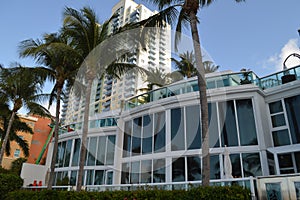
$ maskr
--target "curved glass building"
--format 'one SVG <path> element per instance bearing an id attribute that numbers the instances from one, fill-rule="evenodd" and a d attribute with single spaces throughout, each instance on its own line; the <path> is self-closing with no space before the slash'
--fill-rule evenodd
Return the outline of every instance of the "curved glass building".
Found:
<path id="1" fill-rule="evenodd" d="M 202 157 L 199 95 L 197 81 L 194 77 L 132 98 L 125 101 L 123 110 L 103 113 L 93 116 L 90 120 L 84 181 L 84 185 L 91 186 L 111 185 L 116 186 L 129 185 L 174 185 L 192 183 L 197 184 L 201 182 Z M 207 74 L 207 85 L 209 118 L 210 170 L 211 182 L 225 180 L 224 150 L 228 150 L 232 169 L 232 178 L 240 181 L 252 177 L 300 173 L 300 66 L 288 69 L 288 70 L 260 78 L 252 72 L 241 72 L 237 73 L 227 72 Z M 69 131 L 62 131 L 59 138 L 59 148 L 56 166 L 56 183 L 65 177 L 69 177 L 71 186 L 76 184 L 79 159 L 81 130 L 81 123 L 67 125 Z M 295 79 L 288 82 L 283 82 L 282 77 L 288 74 L 293 75 Z"/>

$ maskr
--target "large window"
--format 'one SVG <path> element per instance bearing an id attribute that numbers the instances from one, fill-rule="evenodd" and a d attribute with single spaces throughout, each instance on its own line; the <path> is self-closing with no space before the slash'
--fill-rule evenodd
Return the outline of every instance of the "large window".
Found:
<path id="1" fill-rule="evenodd" d="M 165 127 L 166 129 L 165 122 L 165 112 L 161 112 L 159 113 L 155 113 L 154 116 L 154 142 L 154 152 L 163 152 L 165 151 L 166 141 L 166 132 Z"/>
<path id="2" fill-rule="evenodd" d="M 132 156 L 136 155 L 140 155 L 141 151 L 141 140 L 142 124 L 142 117 L 138 117 L 133 120 L 133 124 L 132 141 Z"/>
<path id="3" fill-rule="evenodd" d="M 209 103 L 208 105 L 209 123 L 209 144 L 210 148 L 219 147 L 220 147 L 219 132 L 218 125 L 218 121 L 217 108 L 216 103 Z"/>
<path id="4" fill-rule="evenodd" d="M 173 151 L 180 150 L 184 150 L 185 148 L 184 128 L 184 126 L 183 109 L 181 108 L 171 109 L 171 150 Z"/>
<path id="5" fill-rule="evenodd" d="M 193 106 L 190 106 L 186 107 L 186 137 L 187 149 L 200 149 L 201 147 L 201 135 L 200 116 L 200 107 L 197 105 Z"/>
<path id="6" fill-rule="evenodd" d="M 237 146 L 238 144 L 237 134 L 236 123 L 235 115 L 234 102 L 232 101 L 228 101 L 226 102 L 221 102 L 217 105 L 219 105 L 219 119 L 221 130 L 221 141 L 223 148 L 226 144 L 226 146 Z"/>
<path id="7" fill-rule="evenodd" d="M 153 126 L 153 115 L 147 115 L 143 116 L 143 127 L 142 144 L 142 154 L 145 154 L 152 153 L 152 147 L 153 141 L 152 143 Z"/>
<path id="8" fill-rule="evenodd" d="M 293 144 L 300 143 L 300 114 L 299 116 L 300 110 L 300 95 L 299 95 L 297 96 L 296 96 L 288 98 L 285 99 L 285 103 L 287 114 L 289 125 L 291 136 L 291 137 Z"/>
<path id="9" fill-rule="evenodd" d="M 252 101 L 251 99 L 248 99 L 244 100 L 238 100 L 236 101 L 237 113 L 239 129 L 240 138 L 240 142 L 242 146 L 249 145 L 256 145 L 258 144 L 256 131 L 254 115 L 253 110 Z"/>

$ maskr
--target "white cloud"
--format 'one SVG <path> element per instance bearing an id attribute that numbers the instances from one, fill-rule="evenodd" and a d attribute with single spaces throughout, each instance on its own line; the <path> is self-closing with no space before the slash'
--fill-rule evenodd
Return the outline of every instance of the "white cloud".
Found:
<path id="1" fill-rule="evenodd" d="M 300 50 L 298 44 L 298 39 L 290 39 L 282 48 L 280 53 L 273 55 L 267 60 L 267 64 L 270 65 L 275 66 L 276 70 L 277 71 L 281 71 L 283 68 L 283 63 L 284 61 L 289 55 L 293 53 L 297 53 L 300 54 Z M 286 61 L 286 65 L 288 68 L 296 66 L 300 64 L 300 59 L 295 57 L 291 57 Z"/>

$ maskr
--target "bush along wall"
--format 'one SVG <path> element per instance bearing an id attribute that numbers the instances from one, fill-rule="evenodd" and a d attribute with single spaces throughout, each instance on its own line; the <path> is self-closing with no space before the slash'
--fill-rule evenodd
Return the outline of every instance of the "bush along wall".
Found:
<path id="1" fill-rule="evenodd" d="M 5 199 L 5 198 L 9 192 L 13 191 L 18 190 L 22 187 L 23 183 L 23 178 L 22 180 L 19 176 L 12 174 L 0 174 L 0 199 Z"/>
<path id="2" fill-rule="evenodd" d="M 215 199 L 222 200 L 246 200 L 251 199 L 250 191 L 239 186 L 223 186 L 225 187 L 217 186 L 212 187 L 201 187 L 193 188 L 187 191 L 183 190 L 161 190 L 150 188 L 146 190 L 126 191 L 114 191 L 96 192 L 92 192 L 56 191 L 49 191 L 45 190 L 39 191 L 26 191 L 22 190 L 9 193 L 6 200 L 13 200 L 17 199 L 28 200 L 69 200 L 73 199 L 96 200 L 192 200 L 196 199 L 215 200 Z"/>

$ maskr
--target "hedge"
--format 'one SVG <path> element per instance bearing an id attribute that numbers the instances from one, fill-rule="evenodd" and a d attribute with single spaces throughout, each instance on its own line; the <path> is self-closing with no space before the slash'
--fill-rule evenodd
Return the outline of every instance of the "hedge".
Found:
<path id="1" fill-rule="evenodd" d="M 18 190 L 22 187 L 23 183 L 23 178 L 22 180 L 19 176 L 12 174 L 0 174 L 0 199 L 4 199 L 7 194 L 12 191 Z"/>
<path id="2" fill-rule="evenodd" d="M 158 199 L 167 200 L 192 200 L 196 199 L 215 200 L 215 199 L 222 200 L 244 200 L 251 199 L 250 192 L 249 190 L 239 186 L 214 186 L 212 187 L 201 187 L 193 188 L 187 191 L 183 190 L 166 190 L 150 189 L 146 190 L 126 191 L 116 191 L 94 192 L 89 192 L 81 191 L 83 192 L 67 191 L 50 191 L 46 190 L 38 191 L 28 191 L 22 190 L 9 193 L 6 200 L 13 200 L 17 199 L 28 200 L 69 200 L 73 199 L 84 200 L 160 200 Z"/>

